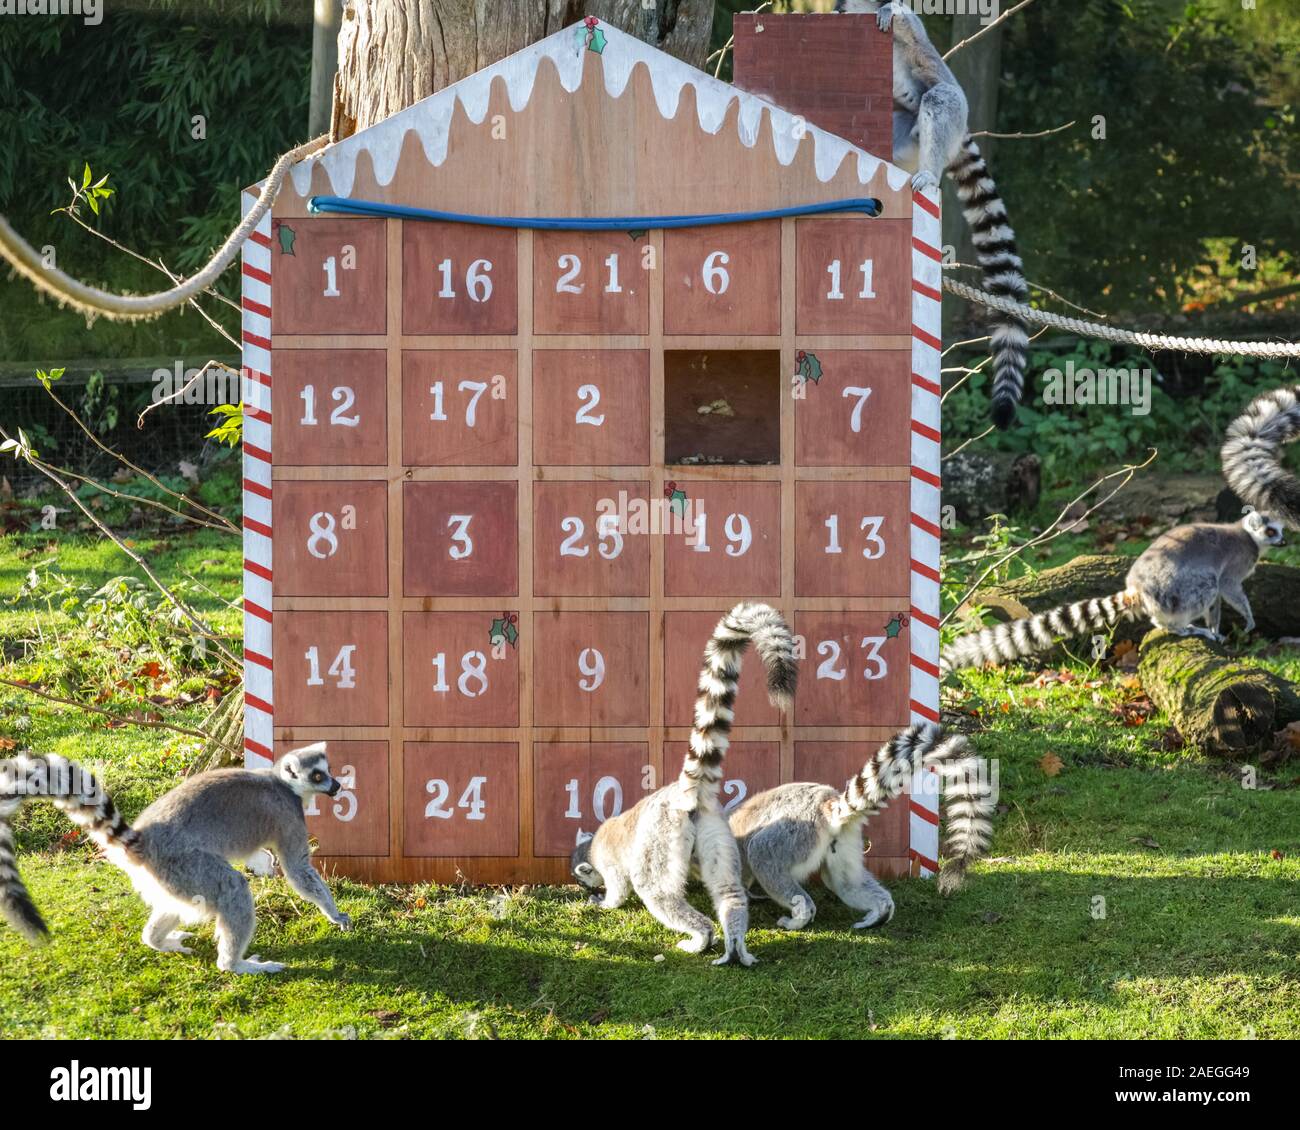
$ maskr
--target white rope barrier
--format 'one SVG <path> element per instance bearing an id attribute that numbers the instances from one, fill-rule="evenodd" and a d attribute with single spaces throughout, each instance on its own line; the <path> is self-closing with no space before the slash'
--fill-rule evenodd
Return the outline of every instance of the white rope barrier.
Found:
<path id="1" fill-rule="evenodd" d="M 241 247 L 271 207 L 285 176 L 293 165 L 326 145 L 329 138 L 321 136 L 284 154 L 273 167 L 254 206 L 204 267 L 194 275 L 170 289 L 147 295 L 119 295 L 81 283 L 56 268 L 45 267 L 39 254 L 0 215 L 0 255 L 40 290 L 90 316 L 101 316 L 114 320 L 133 320 L 157 317 L 167 310 L 183 304 L 211 287 L 238 255 Z"/>
<path id="2" fill-rule="evenodd" d="M 1018 317 L 1025 321 L 1054 327 L 1075 334 L 1154 349 L 1165 349 L 1208 354 L 1233 354 L 1270 358 L 1300 357 L 1300 343 L 1248 342 L 1206 338 L 1183 337 L 1126 330 L 1032 308 L 1005 297 L 990 294 L 974 287 L 946 278 L 942 281 L 944 289 L 958 296 Z"/>

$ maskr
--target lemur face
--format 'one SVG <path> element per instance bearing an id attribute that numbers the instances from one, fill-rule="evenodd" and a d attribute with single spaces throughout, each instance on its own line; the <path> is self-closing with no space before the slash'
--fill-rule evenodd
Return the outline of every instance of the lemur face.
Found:
<path id="1" fill-rule="evenodd" d="M 1282 546 L 1286 544 L 1282 524 L 1273 519 L 1269 515 L 1254 511 L 1249 511 L 1243 519 L 1243 526 L 1260 546 Z"/>
<path id="2" fill-rule="evenodd" d="M 318 793 L 333 797 L 337 795 L 343 785 L 331 775 L 324 741 L 312 745 L 300 748 L 284 755 L 277 764 L 277 771 L 280 777 L 299 797 L 306 799 Z"/>
<path id="3" fill-rule="evenodd" d="M 571 872 L 573 876 L 580 885 L 589 890 L 595 891 L 603 889 L 604 885 L 603 878 L 590 861 L 590 853 L 592 840 L 588 838 L 577 845 L 571 854 Z"/>

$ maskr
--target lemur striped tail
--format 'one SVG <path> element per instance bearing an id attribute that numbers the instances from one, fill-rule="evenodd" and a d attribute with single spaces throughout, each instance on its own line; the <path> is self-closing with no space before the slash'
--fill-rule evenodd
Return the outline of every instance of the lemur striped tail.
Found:
<path id="1" fill-rule="evenodd" d="M 789 707 L 798 681 L 792 632 L 778 611 L 762 603 L 743 603 L 736 606 L 720 620 L 705 648 L 689 748 L 680 779 L 689 790 L 717 793 L 722 777 L 721 765 L 729 743 L 735 697 L 744 652 L 752 641 L 765 667 L 769 697 L 781 710 Z"/>
<path id="2" fill-rule="evenodd" d="M 1300 527 L 1300 479 L 1282 465 L 1280 447 L 1300 437 L 1300 385 L 1264 393 L 1254 399 L 1243 414 L 1230 425 L 1221 455 L 1224 474 L 1230 488 L 1245 501 L 1274 518 L 1294 527 Z"/>
<path id="3" fill-rule="evenodd" d="M 942 894 L 949 894 L 960 887 L 970 863 L 986 854 L 991 838 L 996 799 L 986 760 L 974 753 L 963 735 L 944 737 L 941 727 L 930 723 L 913 725 L 893 736 L 849 782 L 839 801 L 839 824 L 849 819 L 873 816 L 909 787 L 918 768 L 933 768 L 939 774 L 947 833 L 945 859 L 937 881 Z"/>
<path id="4" fill-rule="evenodd" d="M 1114 594 L 1060 606 L 1034 616 L 1014 620 L 959 637 L 941 651 L 940 666 L 942 674 L 962 668 L 1004 663 L 1046 651 L 1063 641 L 1093 632 L 1105 631 L 1122 621 L 1136 619 L 1142 614 L 1125 589 Z"/>
<path id="5" fill-rule="evenodd" d="M 0 914 L 16 930 L 33 943 L 48 938 L 48 930 L 19 875 L 11 820 L 25 799 L 46 799 L 65 813 L 102 847 L 116 846 L 129 850 L 138 838 L 93 775 L 76 764 L 56 755 L 31 757 L 24 756 L 0 762 Z"/>
<path id="6" fill-rule="evenodd" d="M 966 220 L 971 227 L 976 254 L 983 273 L 983 290 L 1023 303 L 1028 292 L 1013 230 L 1009 224 L 1005 205 L 1000 196 L 977 144 L 967 134 L 960 155 L 949 165 L 948 172 L 953 177 Z M 1016 316 L 994 311 L 991 323 L 991 349 L 993 364 L 991 416 L 997 426 L 1005 430 L 1013 420 L 1023 392 L 1029 340 L 1026 324 Z"/>

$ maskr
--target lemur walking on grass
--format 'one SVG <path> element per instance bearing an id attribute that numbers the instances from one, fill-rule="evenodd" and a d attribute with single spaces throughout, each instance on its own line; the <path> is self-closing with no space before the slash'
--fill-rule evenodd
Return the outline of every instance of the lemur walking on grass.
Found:
<path id="1" fill-rule="evenodd" d="M 746 887 L 758 886 L 790 913 L 777 921 L 781 928 L 797 931 L 812 921 L 817 907 L 801 883 L 819 872 L 824 885 L 849 907 L 865 915 L 854 926 L 855 930 L 890 921 L 895 910 L 891 895 L 863 865 L 862 825 L 910 786 L 917 768 L 935 769 L 941 787 L 947 834 L 947 857 L 938 877 L 939 890 L 946 895 L 960 887 L 969 864 L 988 850 L 996 801 L 987 783 L 986 763 L 971 751 L 964 736 L 945 737 L 939 726 L 927 724 L 910 726 L 887 741 L 841 791 L 823 784 L 803 782 L 781 785 L 750 798 L 732 813 L 730 824 L 741 847 Z"/>
<path id="2" fill-rule="evenodd" d="M 756 962 L 745 946 L 749 905 L 741 879 L 740 853 L 718 799 L 743 653 L 752 641 L 766 668 L 768 695 L 778 707 L 789 707 L 797 682 L 793 635 L 778 612 L 765 604 L 742 603 L 721 619 L 705 649 L 688 752 L 677 780 L 647 796 L 630 809 L 601 823 L 594 836 L 576 846 L 571 858 L 572 875 L 589 890 L 604 890 L 604 897 L 591 900 L 606 908 L 618 908 L 633 891 L 652 915 L 669 928 L 689 935 L 677 945 L 688 953 L 703 953 L 713 942 L 713 925 L 709 918 L 689 904 L 684 894 L 694 865 L 709 892 L 724 933 L 724 952 L 714 965 L 737 961 L 747 966 Z"/>

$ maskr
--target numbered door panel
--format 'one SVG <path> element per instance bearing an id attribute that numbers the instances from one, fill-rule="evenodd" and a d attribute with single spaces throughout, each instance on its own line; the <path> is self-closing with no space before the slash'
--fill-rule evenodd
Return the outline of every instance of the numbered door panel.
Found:
<path id="1" fill-rule="evenodd" d="M 402 355 L 403 406 L 403 463 L 408 466 L 517 465 L 517 354 L 510 350 L 449 350 L 445 351 L 404 351 Z"/>
<path id="2" fill-rule="evenodd" d="M 729 746 L 724 763 L 724 776 L 720 795 L 725 813 L 729 813 L 748 799 L 780 784 L 780 747 L 778 742 L 757 742 L 737 741 Z M 680 770 L 689 748 L 688 742 L 667 742 L 664 746 L 664 784 L 668 783 Z"/>
<path id="3" fill-rule="evenodd" d="M 910 220 L 862 219 L 805 219 L 796 222 L 797 267 L 796 298 L 796 333 L 803 335 L 909 334 L 910 330 L 911 261 Z"/>
<path id="4" fill-rule="evenodd" d="M 832 467 L 907 466 L 911 461 L 911 384 L 909 351 L 871 351 L 801 350 L 796 356 L 795 371 L 804 375 L 804 380 L 795 387 L 796 461 L 799 466 Z"/>
<path id="5" fill-rule="evenodd" d="M 905 613 L 850 611 L 796 613 L 795 631 L 805 642 L 799 689 L 795 701 L 795 721 L 800 726 L 847 726 L 862 725 L 903 726 L 909 719 L 910 661 L 910 636 Z"/>
<path id="6" fill-rule="evenodd" d="M 405 742 L 404 747 L 403 854 L 408 857 L 516 857 L 519 853 L 519 746 L 515 743 L 431 743 Z"/>
<path id="7" fill-rule="evenodd" d="M 305 809 L 308 832 L 318 841 L 320 854 L 327 856 L 388 856 L 390 843 L 388 743 L 381 741 L 342 741 L 329 739 L 327 749 L 331 774 L 341 783 L 343 789 L 334 797 L 316 797 Z M 276 741 L 276 755 L 280 756 L 316 739 L 308 737 L 291 741 Z"/>
<path id="8" fill-rule="evenodd" d="M 781 591 L 781 490 L 779 482 L 738 483 L 679 481 L 674 484 L 685 495 L 672 509 L 684 519 L 679 530 L 670 531 L 665 540 L 665 591 L 668 596 L 728 595 L 741 592 L 750 597 L 777 596 Z"/>
<path id="9" fill-rule="evenodd" d="M 381 466 L 387 463 L 386 353 L 381 350 L 304 350 L 276 349 L 274 356 L 274 380 L 270 397 L 274 423 L 274 458 L 276 466 Z M 250 385 L 264 394 L 264 386 Z"/>
<path id="10" fill-rule="evenodd" d="M 647 744 L 634 742 L 582 743 L 534 743 L 534 853 L 542 857 L 569 856 L 581 835 L 592 835 L 600 823 L 633 807 L 649 790 L 646 785 L 651 779 Z"/>
<path id="11" fill-rule="evenodd" d="M 880 742 L 832 742 L 796 741 L 794 745 L 794 772 L 796 780 L 820 782 L 841 790 L 884 743 Z M 866 823 L 866 834 L 874 857 L 898 857 L 907 855 L 910 847 L 910 831 L 909 808 L 903 797 Z"/>
<path id="12" fill-rule="evenodd" d="M 404 723 L 408 726 L 474 726 L 515 727 L 519 720 L 519 661 L 518 612 L 405 612 L 403 618 L 404 665 Z"/>
<path id="13" fill-rule="evenodd" d="M 534 235 L 534 332 L 538 334 L 647 334 L 649 330 L 649 272 L 643 268 L 643 241 L 630 239 L 626 233 L 538 232 Z"/>
<path id="14" fill-rule="evenodd" d="M 385 221 L 370 219 L 293 219 L 273 220 L 272 249 L 272 274 L 274 293 L 271 317 L 273 334 L 380 335 L 387 331 Z"/>
<path id="15" fill-rule="evenodd" d="M 693 725 L 697 686 L 705 646 L 726 609 L 720 608 L 715 611 L 669 611 L 664 614 L 665 644 L 664 660 L 665 706 L 664 725 L 668 727 L 689 727 Z M 768 700 L 762 663 L 751 650 L 742 666 L 735 708 L 735 727 L 778 725 L 781 714 Z"/>
<path id="16" fill-rule="evenodd" d="M 403 484 L 404 556 L 404 593 L 408 596 L 505 596 L 518 594 L 518 553 L 517 484 L 513 482 L 410 482 Z"/>
<path id="17" fill-rule="evenodd" d="M 402 224 L 403 270 L 402 333 L 409 335 L 511 335 L 518 331 L 517 236 L 514 230 L 464 224 L 410 221 Z"/>
<path id="18" fill-rule="evenodd" d="M 639 612 L 585 612 L 567 611 L 534 613 L 534 723 L 540 726 L 571 727 L 608 726 L 645 726 L 649 724 L 648 649 L 648 614 Z"/>
<path id="19" fill-rule="evenodd" d="M 907 482 L 800 482 L 796 484 L 796 543 L 795 566 L 796 592 L 798 596 L 871 596 L 898 597 L 906 607 L 910 586 L 910 496 Z"/>
<path id="20" fill-rule="evenodd" d="M 275 723 L 279 726 L 383 726 L 388 724 L 388 662 L 387 613 L 380 611 L 276 611 L 273 620 Z"/>
<path id="21" fill-rule="evenodd" d="M 534 593 L 543 596 L 647 596 L 649 591 L 650 524 L 648 482 L 575 481 L 534 483 Z"/>
<path id="22" fill-rule="evenodd" d="M 642 350 L 538 350 L 533 353 L 533 458 L 537 465 L 576 466 L 644 465 L 649 463 L 649 352 Z"/>
<path id="23" fill-rule="evenodd" d="M 275 533 L 274 593 L 278 596 L 386 596 L 388 590 L 387 567 L 387 484 L 381 481 L 279 481 L 275 483 L 273 498 L 273 526 Z"/>
<path id="24" fill-rule="evenodd" d="M 672 335 L 779 335 L 780 329 L 781 231 L 779 222 L 769 222 L 665 230 L 664 255 L 664 333 Z"/>

